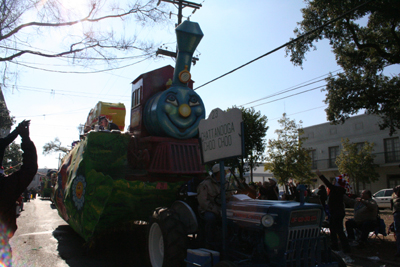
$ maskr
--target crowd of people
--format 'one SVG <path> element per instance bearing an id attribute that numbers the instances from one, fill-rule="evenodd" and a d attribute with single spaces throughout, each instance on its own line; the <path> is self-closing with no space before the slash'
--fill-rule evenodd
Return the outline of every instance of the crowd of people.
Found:
<path id="1" fill-rule="evenodd" d="M 326 222 L 329 226 L 330 234 L 331 248 L 336 251 L 340 249 L 345 253 L 350 253 L 352 248 L 362 249 L 367 247 L 368 236 L 370 232 L 374 232 L 379 226 L 379 211 L 377 203 L 373 198 L 370 190 L 363 190 L 360 197 L 354 198 L 349 198 L 346 194 L 345 184 L 341 179 L 337 179 L 332 183 L 317 169 L 316 174 L 323 183 L 318 188 L 317 198 L 319 203 L 324 207 L 326 218 Z M 199 210 L 204 217 L 205 223 L 206 243 L 213 243 L 215 238 L 214 231 L 217 221 L 221 214 L 221 205 L 215 201 L 220 195 L 220 172 L 219 165 L 217 164 L 212 167 L 212 174 L 203 181 L 199 186 L 197 190 L 198 194 Z M 299 192 L 296 185 L 292 182 L 286 184 L 287 192 L 280 196 L 278 186 L 278 182 L 276 178 L 270 178 L 268 182 L 250 183 L 249 188 L 252 192 L 251 197 L 266 200 L 285 200 L 300 201 Z M 395 234 L 397 237 L 397 250 L 396 257 L 400 257 L 400 185 L 393 189 L 397 197 L 393 202 L 393 210 Z M 346 204 L 354 209 L 354 218 L 348 220 L 344 222 Z M 308 187 L 305 194 L 305 200 L 312 195 Z M 226 200 L 230 198 L 232 191 L 227 190 L 226 195 Z M 226 188 L 229 188 L 229 179 L 226 180 Z M 225 172 L 229 168 L 225 168 Z"/>
<path id="2" fill-rule="evenodd" d="M 377 202 L 372 198 L 372 194 L 370 190 L 363 190 L 360 197 L 354 199 L 347 196 L 343 184 L 337 182 L 333 184 L 317 169 L 316 173 L 321 180 L 328 189 L 326 194 L 321 192 L 321 204 L 324 205 L 324 202 L 327 198 L 327 217 L 329 225 L 331 244 L 333 250 L 339 250 L 339 241 L 343 252 L 347 253 L 351 252 L 351 247 L 353 246 L 359 249 L 363 249 L 367 247 L 369 234 L 372 232 L 379 232 L 382 223 L 379 214 L 379 208 Z M 395 196 L 393 206 L 394 226 L 395 230 L 397 253 L 393 256 L 400 257 L 400 200 L 399 196 L 400 192 L 400 186 L 394 187 Z M 354 217 L 345 221 L 345 229 L 343 225 L 346 204 L 354 209 Z"/>

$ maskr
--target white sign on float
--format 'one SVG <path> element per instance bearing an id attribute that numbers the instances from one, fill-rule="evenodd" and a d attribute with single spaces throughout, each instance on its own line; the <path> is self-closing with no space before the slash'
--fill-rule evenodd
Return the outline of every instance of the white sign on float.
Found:
<path id="1" fill-rule="evenodd" d="M 222 110 L 219 108 L 212 110 L 207 120 L 201 120 L 199 124 L 199 135 L 201 142 L 201 147 L 203 159 L 203 164 L 208 162 L 242 155 L 242 140 L 243 140 L 241 132 L 242 114 L 241 110 L 236 108 L 232 109 L 227 112 L 222 111 Z"/>

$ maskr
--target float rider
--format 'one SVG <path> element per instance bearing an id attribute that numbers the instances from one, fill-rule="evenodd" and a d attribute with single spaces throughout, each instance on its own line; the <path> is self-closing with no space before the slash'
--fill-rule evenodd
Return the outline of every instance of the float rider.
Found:
<path id="1" fill-rule="evenodd" d="M 200 183 L 197 189 L 197 197 L 199 204 L 199 212 L 203 217 L 205 221 L 205 235 L 206 247 L 213 249 L 215 249 L 215 231 L 217 224 L 221 217 L 220 187 L 220 179 L 221 175 L 220 170 L 220 164 L 215 164 L 212 168 L 212 175 L 207 177 L 204 181 Z M 226 191 L 226 199 L 228 200 L 231 195 L 232 195 L 230 191 Z M 230 169 L 226 166 L 224 169 L 226 171 Z"/>

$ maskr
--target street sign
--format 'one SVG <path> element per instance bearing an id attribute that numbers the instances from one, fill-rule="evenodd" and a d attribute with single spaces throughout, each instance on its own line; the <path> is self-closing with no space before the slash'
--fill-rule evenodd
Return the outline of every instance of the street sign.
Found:
<path id="1" fill-rule="evenodd" d="M 241 156 L 243 152 L 242 145 L 242 141 L 243 139 L 241 127 L 242 123 L 242 113 L 240 109 L 235 108 L 225 112 L 218 108 L 213 110 L 212 110 L 207 120 L 201 120 L 199 124 L 199 134 L 201 146 L 203 164 L 208 162 L 232 157 Z"/>

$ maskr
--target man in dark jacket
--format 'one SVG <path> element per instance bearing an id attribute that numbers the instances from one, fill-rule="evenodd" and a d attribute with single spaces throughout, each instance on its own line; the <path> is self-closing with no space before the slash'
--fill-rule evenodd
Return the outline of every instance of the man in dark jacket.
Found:
<path id="1" fill-rule="evenodd" d="M 31 182 L 37 172 L 38 167 L 37 164 L 37 154 L 35 146 L 29 136 L 29 122 L 23 121 L 18 126 L 16 129 L 22 140 L 21 144 L 21 148 L 23 151 L 23 160 L 21 168 L 17 171 L 8 176 L 4 175 L 0 175 L 0 257 L 1 255 L 0 261 L 6 266 L 11 266 L 12 262 L 12 251 L 8 241 L 14 234 L 17 228 L 16 219 L 16 211 L 15 204 L 18 198 L 24 191 Z"/>
<path id="2" fill-rule="evenodd" d="M 343 187 L 334 185 L 328 181 L 324 175 L 317 169 L 316 173 L 321 180 L 330 191 L 329 196 L 328 205 L 331 217 L 329 223 L 330 234 L 332 246 L 332 250 L 339 250 L 338 241 L 337 237 L 339 237 L 341 244 L 343 252 L 348 253 L 350 252 L 350 246 L 347 238 L 343 230 L 343 220 L 345 216 L 345 208 L 343 200 L 343 197 L 346 192 Z"/>

